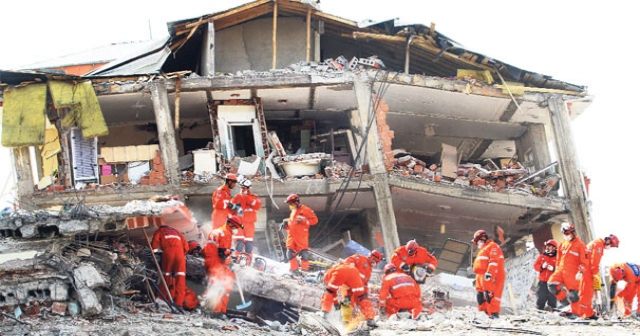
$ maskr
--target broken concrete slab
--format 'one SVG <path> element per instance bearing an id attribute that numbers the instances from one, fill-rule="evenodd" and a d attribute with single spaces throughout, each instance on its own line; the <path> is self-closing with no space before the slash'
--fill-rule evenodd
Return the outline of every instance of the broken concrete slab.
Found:
<path id="1" fill-rule="evenodd" d="M 95 292 L 91 289 L 87 287 L 77 288 L 76 293 L 82 309 L 82 316 L 93 316 L 97 315 L 101 313 L 103 308 Z"/>
<path id="2" fill-rule="evenodd" d="M 81 287 L 85 286 L 91 289 L 94 289 L 98 287 L 109 287 L 109 280 L 104 276 L 101 273 L 94 265 L 85 263 L 74 269 L 73 273 L 76 286 Z"/>

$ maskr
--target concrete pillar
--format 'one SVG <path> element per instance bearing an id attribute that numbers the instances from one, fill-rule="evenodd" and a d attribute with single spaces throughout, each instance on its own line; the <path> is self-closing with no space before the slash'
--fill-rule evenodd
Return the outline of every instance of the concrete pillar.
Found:
<path id="1" fill-rule="evenodd" d="M 178 168 L 178 153 L 176 143 L 174 127 L 171 116 L 167 91 L 164 79 L 158 79 L 149 85 L 154 111 L 160 145 L 161 155 L 166 171 L 165 173 L 170 185 L 178 186 L 180 182 Z"/>
<path id="2" fill-rule="evenodd" d="M 16 184 L 17 190 L 16 195 L 21 209 L 30 210 L 34 209 L 35 205 L 30 201 L 33 193 L 34 183 L 29 151 L 29 147 L 19 147 L 17 148 L 13 148 L 11 152 L 14 164 L 16 177 Z"/>
<path id="3" fill-rule="evenodd" d="M 385 249 L 389 255 L 400 244 L 399 239 L 389 183 L 388 176 L 384 163 L 381 144 L 374 114 L 371 112 L 374 104 L 372 101 L 373 93 L 371 81 L 361 78 L 354 78 L 354 88 L 358 106 L 359 119 L 361 123 L 359 127 L 363 132 L 363 140 L 366 144 L 366 152 L 365 157 L 368 164 L 370 172 L 373 177 L 373 189 L 378 217 L 381 224 Z M 366 134 L 369 122 L 372 122 L 368 135 Z"/>
<path id="4" fill-rule="evenodd" d="M 519 160 L 529 166 L 533 166 L 534 170 L 539 170 L 551 163 L 551 158 L 547 144 L 547 139 L 544 124 L 527 124 L 527 131 L 516 141 L 517 152 Z M 531 157 L 527 157 L 530 152 Z M 528 162 L 531 158 L 532 162 Z"/>
<path id="5" fill-rule="evenodd" d="M 569 112 L 565 103 L 561 96 L 551 96 L 548 102 L 548 107 L 556 141 L 555 142 L 557 150 L 563 186 L 569 203 L 571 219 L 575 225 L 578 235 L 586 242 L 593 240 L 593 235 L 589 217 L 584 188 L 584 182 L 580 172 L 574 143 L 570 123 Z"/>

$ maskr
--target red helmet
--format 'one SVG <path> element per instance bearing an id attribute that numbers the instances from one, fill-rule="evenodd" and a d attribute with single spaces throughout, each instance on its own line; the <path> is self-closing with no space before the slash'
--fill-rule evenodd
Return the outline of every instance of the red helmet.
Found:
<path id="1" fill-rule="evenodd" d="M 575 233 L 575 225 L 571 223 L 567 222 L 563 222 L 561 225 L 561 230 L 563 234 L 570 233 Z"/>
<path id="2" fill-rule="evenodd" d="M 242 228 L 242 223 L 240 217 L 235 215 L 229 215 L 227 219 L 227 223 L 233 228 Z"/>
<path id="3" fill-rule="evenodd" d="M 477 230 L 474 234 L 473 236 L 472 243 L 476 243 L 480 240 L 487 240 L 488 238 L 488 236 L 485 230 Z"/>
<path id="4" fill-rule="evenodd" d="M 415 239 L 412 239 L 407 242 L 405 246 L 409 254 L 410 255 L 411 255 L 415 254 L 417 250 L 418 244 Z"/>
<path id="5" fill-rule="evenodd" d="M 376 250 L 372 250 L 368 257 L 371 262 L 378 263 L 382 261 L 383 257 L 382 253 Z"/>
<path id="6" fill-rule="evenodd" d="M 290 194 L 286 199 L 285 203 L 294 203 L 300 202 L 300 196 L 297 194 Z"/>
<path id="7" fill-rule="evenodd" d="M 392 264 L 388 264 L 384 266 L 383 271 L 384 275 L 389 274 L 397 271 L 397 268 Z"/>
<path id="8" fill-rule="evenodd" d="M 225 180 L 229 181 L 233 181 L 237 182 L 237 175 L 233 173 L 227 173 L 225 176 Z"/>
<path id="9" fill-rule="evenodd" d="M 544 246 L 550 246 L 548 245 L 555 247 L 557 250 L 558 246 L 558 242 L 553 239 L 549 239 L 551 240 L 548 240 L 544 242 Z"/>
<path id="10" fill-rule="evenodd" d="M 610 268 L 610 273 L 613 280 L 618 281 L 622 280 L 624 276 L 624 270 L 620 267 Z"/>
<path id="11" fill-rule="evenodd" d="M 615 247 L 615 248 L 619 247 L 619 239 L 616 235 L 612 234 L 611 234 L 607 237 L 609 240 L 609 244 L 611 247 Z"/>

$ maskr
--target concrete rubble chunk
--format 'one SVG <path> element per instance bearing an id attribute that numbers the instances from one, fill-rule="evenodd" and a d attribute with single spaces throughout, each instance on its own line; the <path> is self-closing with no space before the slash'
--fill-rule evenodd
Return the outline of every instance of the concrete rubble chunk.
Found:
<path id="1" fill-rule="evenodd" d="M 85 286 L 91 289 L 94 289 L 98 287 L 109 287 L 109 282 L 100 272 L 96 267 L 91 264 L 83 264 L 73 270 L 74 275 L 74 279 L 76 286 L 81 287 Z"/>
<path id="2" fill-rule="evenodd" d="M 102 311 L 102 306 L 95 292 L 91 289 L 87 287 L 77 288 L 76 293 L 82 309 L 82 316 L 92 316 L 100 314 Z"/>

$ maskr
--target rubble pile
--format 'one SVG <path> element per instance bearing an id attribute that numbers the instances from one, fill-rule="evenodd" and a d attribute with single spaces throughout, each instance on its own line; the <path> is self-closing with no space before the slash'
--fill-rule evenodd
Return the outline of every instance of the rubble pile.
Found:
<path id="1" fill-rule="evenodd" d="M 376 56 L 372 56 L 365 58 L 352 57 L 350 60 L 342 55 L 335 58 L 329 58 L 320 63 L 316 62 L 300 62 L 292 64 L 287 68 L 297 73 L 312 74 L 342 73 L 344 72 L 367 68 L 380 69 L 385 67 L 384 63 Z"/>
<path id="2" fill-rule="evenodd" d="M 485 164 L 469 163 L 463 163 L 458 165 L 455 178 L 443 176 L 441 165 L 427 163 L 410 155 L 407 155 L 394 159 L 392 173 L 396 175 L 418 178 L 422 180 L 483 190 L 502 192 L 510 192 L 528 194 L 545 197 L 559 184 L 559 175 L 551 174 L 544 178 L 538 177 L 524 181 L 519 181 L 530 175 L 529 171 L 518 162 L 510 162 L 499 167 L 491 160 L 485 160 Z"/>

